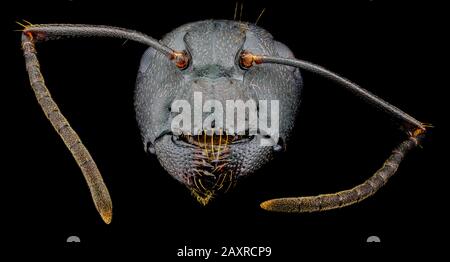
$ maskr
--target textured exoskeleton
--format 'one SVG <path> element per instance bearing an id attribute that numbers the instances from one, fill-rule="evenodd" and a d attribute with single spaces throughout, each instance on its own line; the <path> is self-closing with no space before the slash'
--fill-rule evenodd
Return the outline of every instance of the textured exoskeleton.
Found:
<path id="1" fill-rule="evenodd" d="M 297 68 L 284 65 L 265 64 L 247 69 L 240 66 L 238 56 L 245 50 L 252 53 L 278 57 L 293 58 L 292 52 L 283 44 L 274 40 L 271 34 L 258 26 L 243 24 L 236 21 L 207 20 L 184 25 L 167 34 L 160 42 L 174 50 L 185 50 L 191 55 L 190 63 L 184 70 L 180 70 L 161 53 L 150 47 L 143 56 L 138 74 L 135 98 L 136 115 L 146 149 L 155 153 L 163 167 L 175 178 L 189 187 L 202 203 L 206 203 L 219 187 L 226 190 L 238 179 L 254 172 L 271 159 L 275 150 L 280 150 L 292 131 L 299 102 L 302 83 L 300 73 Z M 214 143 L 212 150 L 210 144 L 211 130 L 207 130 L 201 135 L 197 146 L 171 133 L 171 123 L 173 116 L 171 105 L 174 100 L 180 99 L 187 100 L 193 105 L 194 92 L 202 92 L 204 100 L 219 100 L 224 106 L 227 100 L 279 100 L 279 126 L 280 140 L 272 146 L 260 146 L 258 138 L 253 136 L 236 139 L 223 132 L 223 144 Z M 235 140 L 225 144 L 226 139 Z M 259 133 L 254 136 L 263 136 Z"/>

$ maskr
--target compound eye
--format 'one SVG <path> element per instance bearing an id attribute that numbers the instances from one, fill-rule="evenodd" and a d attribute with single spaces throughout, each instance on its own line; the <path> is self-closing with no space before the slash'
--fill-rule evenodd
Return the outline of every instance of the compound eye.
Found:
<path id="1" fill-rule="evenodd" d="M 185 50 L 183 51 L 177 51 L 173 52 L 172 57 L 171 57 L 177 67 L 181 70 L 185 70 L 189 65 L 191 59 L 189 53 Z"/>
<path id="2" fill-rule="evenodd" d="M 256 56 L 249 52 L 245 50 L 244 50 L 240 53 L 239 58 L 239 65 L 241 69 L 247 70 L 253 66 L 255 62 Z"/>

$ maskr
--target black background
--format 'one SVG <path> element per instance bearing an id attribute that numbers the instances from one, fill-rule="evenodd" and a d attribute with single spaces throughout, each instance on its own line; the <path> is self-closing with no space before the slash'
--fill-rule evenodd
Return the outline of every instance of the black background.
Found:
<path id="1" fill-rule="evenodd" d="M 260 202 L 274 197 L 313 195 L 347 189 L 367 179 L 383 162 L 390 151 L 404 136 L 387 116 L 362 102 L 337 85 L 308 73 L 304 73 L 304 90 L 294 138 L 288 146 L 288 151 L 252 177 L 242 180 L 234 191 L 217 199 L 210 206 L 201 207 L 185 188 L 167 174 L 154 157 L 144 152 L 134 117 L 133 91 L 140 58 L 146 47 L 134 43 L 111 39 L 78 39 L 48 42 L 38 46 L 38 53 L 47 85 L 56 101 L 95 159 L 112 196 L 114 209 L 112 225 L 104 225 L 95 209 L 80 171 L 70 154 L 37 105 L 28 81 L 20 48 L 20 33 L 12 31 L 21 27 L 14 22 L 24 19 L 34 23 L 74 23 L 111 25 L 138 30 L 159 39 L 166 33 L 187 22 L 209 19 L 233 19 L 235 1 L 174 2 L 168 1 L 141 3 L 127 1 L 115 3 L 92 3 L 73 0 L 54 3 L 19 3 L 3 10 L 3 73 L 7 83 L 3 88 L 13 93 L 1 96 L 4 115 L 2 129 L 8 133 L 4 138 L 6 155 L 2 187 L 8 241 L 17 245 L 42 245 L 72 248 L 91 248 L 106 245 L 112 246 L 143 245 L 148 255 L 176 256 L 176 249 L 187 245 L 194 248 L 218 248 L 222 246 L 272 246 L 274 256 L 287 255 L 299 258 L 311 246 L 371 247 L 364 240 L 371 235 L 380 236 L 383 246 L 390 245 L 439 242 L 434 236 L 442 233 L 444 192 L 437 189 L 447 171 L 438 168 L 439 135 L 442 131 L 438 114 L 447 107 L 439 101 L 442 85 L 426 71 L 432 67 L 436 76 L 439 67 L 431 65 L 431 58 L 438 58 L 436 32 L 441 21 L 436 7 L 424 4 L 399 3 L 394 5 L 377 1 L 358 1 L 342 3 L 322 2 L 244 1 L 242 20 L 254 22 L 262 9 L 266 8 L 259 24 L 292 49 L 297 57 L 326 67 L 350 79 L 421 120 L 436 125 L 422 149 L 415 149 L 402 164 L 397 174 L 375 195 L 359 204 L 335 211 L 299 215 L 267 213 L 258 208 Z M 67 245 L 64 240 L 71 235 L 78 235 L 82 241 L 81 245 Z"/>

